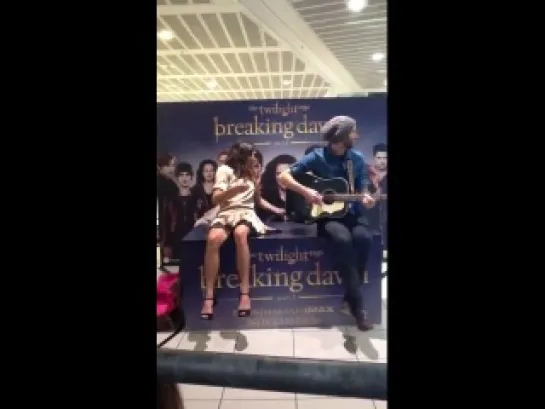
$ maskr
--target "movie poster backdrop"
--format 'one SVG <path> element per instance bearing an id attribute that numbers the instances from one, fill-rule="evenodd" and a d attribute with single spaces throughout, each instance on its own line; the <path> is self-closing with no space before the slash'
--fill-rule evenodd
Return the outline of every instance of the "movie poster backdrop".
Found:
<path id="1" fill-rule="evenodd" d="M 353 117 L 357 122 L 357 131 L 360 137 L 354 147 L 363 153 L 373 180 L 382 195 L 386 195 L 386 156 L 387 112 L 386 95 L 375 95 L 367 97 L 317 99 L 201 102 L 183 103 L 162 103 L 157 105 L 157 152 L 174 154 L 178 163 L 185 162 L 185 169 L 190 165 L 192 175 L 185 174 L 179 178 L 183 183 L 191 185 L 192 199 L 184 198 L 185 210 L 183 217 L 187 232 L 207 208 L 209 198 L 202 186 L 203 181 L 209 180 L 219 153 L 241 140 L 253 143 L 263 154 L 262 182 L 266 177 L 270 184 L 275 184 L 275 169 L 278 161 L 289 162 L 300 158 L 308 147 L 323 143 L 319 132 L 322 125 L 334 116 L 345 115 Z M 342 287 L 338 282 L 335 286 L 338 293 L 339 300 L 329 301 L 314 291 L 326 291 L 308 284 L 301 295 L 293 296 L 297 293 L 289 286 L 285 297 L 294 299 L 293 308 L 298 318 L 277 318 L 289 327 L 296 320 L 318 322 L 324 314 L 311 311 L 307 317 L 302 317 L 301 312 L 315 307 L 310 301 L 300 302 L 305 298 L 319 297 L 323 309 L 332 312 L 342 298 Z M 370 271 L 367 293 L 372 292 L 368 297 L 374 305 L 371 312 L 376 317 L 380 317 L 380 254 L 371 261 L 379 266 Z M 385 201 L 370 214 L 371 228 L 377 233 L 386 230 Z M 297 251 L 304 246 L 293 241 L 280 245 L 271 243 L 271 253 L 279 248 Z M 283 326 L 274 320 L 273 324 L 267 322 L 255 324 L 255 328 Z M 265 271 L 279 269 L 266 260 L 259 267 Z M 190 272 L 182 271 L 182 275 L 189 273 L 197 276 L 189 282 L 199 283 L 198 277 L 202 272 Z M 295 270 L 314 270 L 310 267 L 305 267 L 307 262 L 301 261 L 302 265 Z M 193 302 L 196 315 L 200 306 L 200 299 Z M 312 274 L 303 279 L 312 284 Z M 200 264 L 197 259 L 194 263 L 196 270 Z M 236 300 L 236 291 L 229 295 Z M 234 300 L 232 308 L 237 307 Z M 308 244 L 309 248 L 317 244 Z M 269 246 L 264 242 L 259 245 Z"/>
<path id="2" fill-rule="evenodd" d="M 161 103 L 157 105 L 157 153 L 173 153 L 179 162 L 187 162 L 192 166 L 193 176 L 189 182 L 196 197 L 192 202 L 186 205 L 186 211 L 194 214 L 184 215 L 186 224 L 190 225 L 193 217 L 197 218 L 202 216 L 210 198 L 203 191 L 199 182 L 213 170 L 212 163 L 216 161 L 217 155 L 237 141 L 242 140 L 254 143 L 263 155 L 263 170 L 265 174 L 267 165 L 279 157 L 300 158 L 310 146 L 323 143 L 319 133 L 320 127 L 332 117 L 338 115 L 347 115 L 356 119 L 359 138 L 355 145 L 356 149 L 362 151 L 371 171 L 376 170 L 377 161 L 372 147 L 386 146 L 387 124 L 387 111 L 386 94 L 363 97 L 315 99 L 205 102 L 177 103 Z M 385 231 L 387 222 L 385 201 L 370 214 L 372 228 L 376 231 Z M 381 163 L 380 180 L 374 179 L 382 194 L 386 194 L 387 183 L 384 176 L 387 170 L 383 152 L 378 154 Z"/>

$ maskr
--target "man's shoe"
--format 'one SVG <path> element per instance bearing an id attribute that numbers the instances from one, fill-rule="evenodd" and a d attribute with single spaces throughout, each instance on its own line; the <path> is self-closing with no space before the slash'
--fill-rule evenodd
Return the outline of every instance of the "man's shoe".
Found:
<path id="1" fill-rule="evenodd" d="M 359 331 L 368 331 L 373 329 L 373 325 L 369 323 L 368 324 L 364 317 L 360 318 L 357 318 L 356 321 L 356 325 Z"/>

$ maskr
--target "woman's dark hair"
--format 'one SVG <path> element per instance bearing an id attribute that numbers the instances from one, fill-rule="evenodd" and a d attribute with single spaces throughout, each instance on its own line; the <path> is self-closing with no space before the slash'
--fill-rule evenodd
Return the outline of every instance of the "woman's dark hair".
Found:
<path id="1" fill-rule="evenodd" d="M 156 392 L 157 396 L 157 409 L 184 409 L 183 400 L 178 388 L 177 384 L 173 383 L 163 383 L 157 382 L 157 388 Z"/>
<path id="2" fill-rule="evenodd" d="M 197 170 L 196 177 L 196 184 L 199 185 L 204 184 L 204 181 L 205 183 L 203 172 L 204 174 L 204 167 L 207 165 L 211 165 L 213 168 L 215 173 L 217 171 L 217 167 L 218 167 L 217 163 L 213 160 L 209 159 L 207 159 L 200 162 Z"/>
<path id="3" fill-rule="evenodd" d="M 269 162 L 267 164 L 261 179 L 261 184 L 263 187 L 265 197 L 268 194 L 265 192 L 274 192 L 277 188 L 276 173 L 276 169 L 279 164 L 286 164 L 291 165 L 297 161 L 295 157 L 291 155 L 287 154 L 282 154 L 275 157 Z"/>
<path id="4" fill-rule="evenodd" d="M 246 171 L 252 171 L 247 169 L 248 161 L 256 152 L 253 144 L 245 142 L 237 142 L 232 146 L 230 150 L 226 161 L 226 165 L 232 168 L 236 176 L 240 177 L 244 175 Z"/>

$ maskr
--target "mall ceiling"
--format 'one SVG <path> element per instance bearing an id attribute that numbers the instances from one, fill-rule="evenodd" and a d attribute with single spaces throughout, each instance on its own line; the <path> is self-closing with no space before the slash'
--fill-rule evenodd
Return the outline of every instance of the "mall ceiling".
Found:
<path id="1" fill-rule="evenodd" d="M 385 91 L 387 62 L 386 37 L 386 0 L 157 0 L 157 102 L 213 100 L 299 98 L 311 98 Z M 349 7 L 356 10 L 363 6 L 363 11 L 350 11 Z"/>

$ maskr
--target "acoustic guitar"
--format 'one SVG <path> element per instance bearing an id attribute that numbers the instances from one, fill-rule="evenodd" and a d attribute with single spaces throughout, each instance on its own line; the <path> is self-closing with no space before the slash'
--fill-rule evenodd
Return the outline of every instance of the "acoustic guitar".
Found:
<path id="1" fill-rule="evenodd" d="M 309 204 L 299 195 L 293 192 L 288 191 L 286 203 L 289 216 L 298 216 L 293 219 L 316 220 L 323 218 L 342 218 L 347 214 L 350 202 L 358 202 L 362 200 L 363 194 L 351 194 L 348 182 L 343 178 L 338 178 L 326 179 L 320 178 L 310 173 L 299 175 L 294 175 L 294 179 L 301 184 L 315 190 L 322 195 L 323 201 L 322 205 Z"/>

